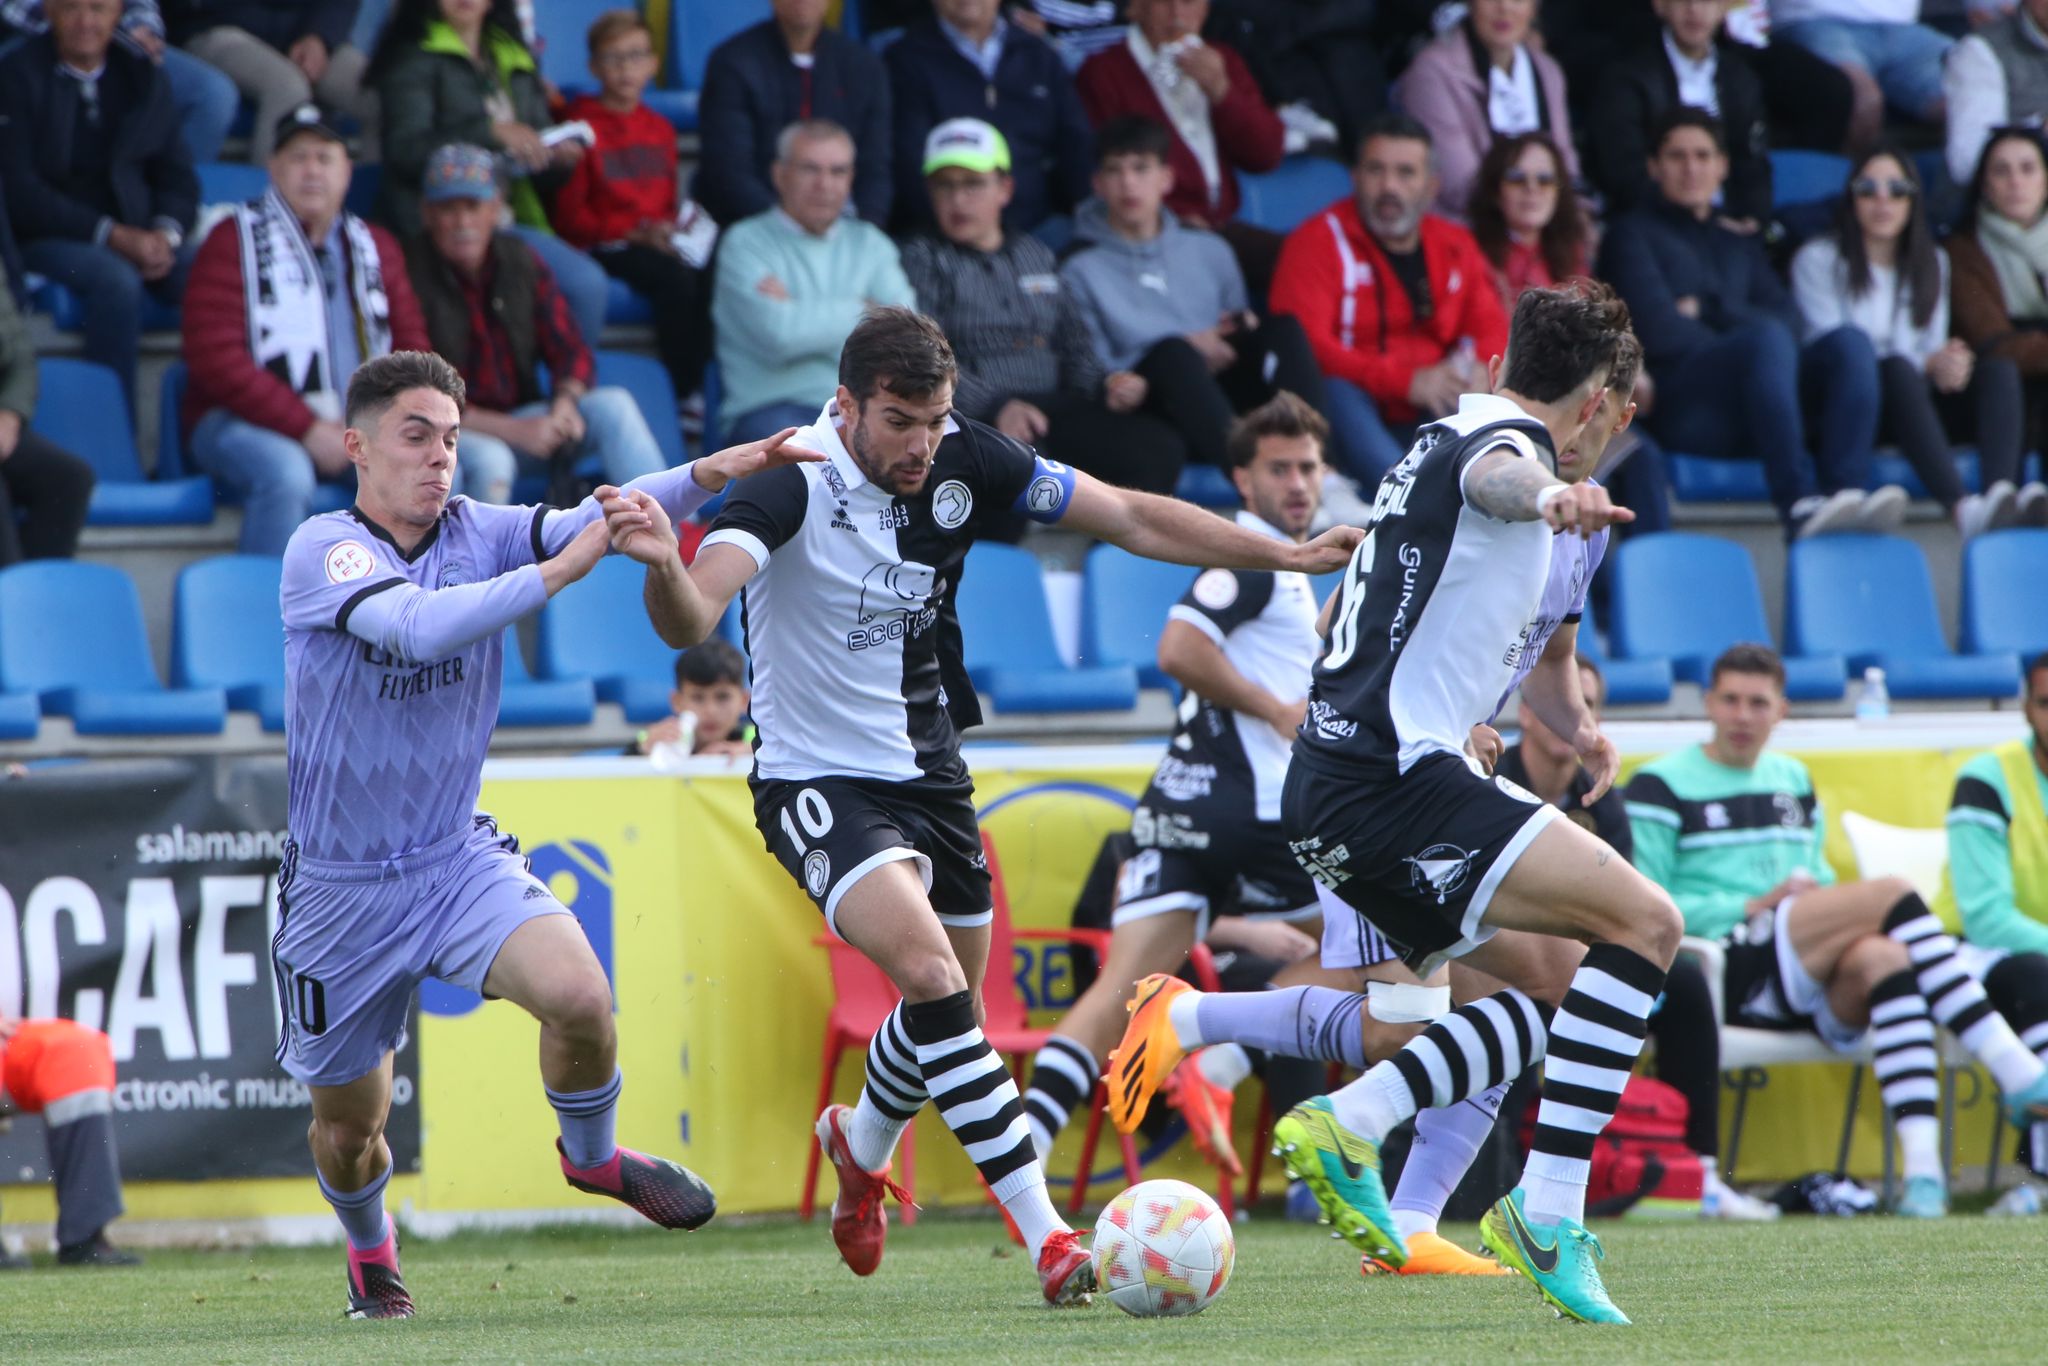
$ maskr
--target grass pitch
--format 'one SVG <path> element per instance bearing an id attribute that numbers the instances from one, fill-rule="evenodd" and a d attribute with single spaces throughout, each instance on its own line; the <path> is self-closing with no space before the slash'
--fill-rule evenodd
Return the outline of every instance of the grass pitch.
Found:
<path id="1" fill-rule="evenodd" d="M 38 1270 L 0 1275 L 0 1360 L 35 1364 L 79 1361 L 370 1362 L 781 1360 L 1095 1362 L 1108 1360 L 1449 1362 L 1516 1361 L 2039 1362 L 2048 1356 L 2048 1291 L 2042 1288 L 2048 1221 L 1957 1217 L 1929 1226 L 1882 1218 L 1789 1220 L 1774 1226 L 1663 1224 L 1606 1226 L 1608 1287 L 1636 1327 L 1594 1328 L 1558 1322 L 1524 1280 L 1362 1280 L 1356 1255 L 1313 1230 L 1268 1217 L 1240 1227 L 1235 1280 L 1210 1311 L 1190 1319 L 1135 1321 L 1101 1300 L 1090 1310 L 1048 1311 L 1029 1268 L 992 1220 L 932 1218 L 893 1233 L 883 1270 L 862 1282 L 839 1266 L 822 1223 L 713 1228 L 697 1235 L 573 1230 L 412 1241 L 404 1250 L 406 1274 L 422 1315 L 407 1323 L 344 1322 L 342 1257 L 337 1249 L 157 1253 L 138 1271 Z M 1446 1231 L 1476 1247 L 1474 1228 Z"/>

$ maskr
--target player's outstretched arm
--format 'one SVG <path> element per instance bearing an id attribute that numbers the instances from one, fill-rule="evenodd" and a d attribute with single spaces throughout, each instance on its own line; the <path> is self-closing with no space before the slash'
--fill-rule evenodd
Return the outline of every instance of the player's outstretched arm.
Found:
<path id="1" fill-rule="evenodd" d="M 1299 727 L 1305 708 L 1305 698 L 1283 699 L 1240 673 L 1225 653 L 1203 630 L 1182 620 L 1168 620 L 1161 634 L 1156 655 L 1161 669 L 1190 692 L 1232 712 L 1257 717 L 1287 736 Z"/>
<path id="2" fill-rule="evenodd" d="M 727 605 L 756 569 L 751 556 L 736 547 L 719 544 L 703 548 L 695 565 L 686 569 L 681 560 L 677 537 L 661 503 L 640 489 L 611 490 L 605 500 L 605 523 L 614 549 L 649 567 L 643 597 L 654 629 L 669 646 L 680 649 L 703 642 L 715 628 Z"/>
<path id="3" fill-rule="evenodd" d="M 1619 770 L 1619 753 L 1611 740 L 1602 733 L 1591 710 L 1584 699 L 1576 656 L 1577 622 L 1567 622 L 1559 626 L 1546 645 L 1544 653 L 1521 684 L 1520 695 L 1547 727 L 1571 741 L 1594 782 L 1582 804 L 1589 806 L 1610 788 Z"/>
<path id="4" fill-rule="evenodd" d="M 481 582 L 428 590 L 396 578 L 372 583 L 333 620 L 324 622 L 409 660 L 437 661 L 497 632 L 537 609 L 563 587 L 585 576 L 607 550 L 607 539 L 601 522 L 586 529 L 542 565 L 525 565 Z"/>
<path id="5" fill-rule="evenodd" d="M 799 463 L 815 463 L 825 459 L 820 453 L 788 442 L 799 429 L 790 427 L 770 437 L 729 447 L 672 469 L 660 471 L 634 479 L 621 489 L 605 484 L 575 507 L 546 512 L 540 537 L 543 549 L 551 551 L 582 531 L 585 526 L 604 520 L 607 501 L 626 491 L 644 492 L 658 502 L 672 524 L 691 516 L 733 481 L 761 471 Z"/>
<path id="6" fill-rule="evenodd" d="M 1612 504 L 1605 489 L 1593 483 L 1567 484 L 1557 479 L 1542 463 L 1503 444 L 1480 455 L 1466 468 L 1462 484 L 1465 501 L 1478 511 L 1503 521 L 1546 521 L 1554 531 L 1573 531 L 1585 538 L 1608 525 L 1635 520 L 1632 511 Z"/>
<path id="7" fill-rule="evenodd" d="M 1337 527 L 1304 544 L 1283 541 L 1252 531 L 1178 499 L 1108 485 L 1076 471 L 1075 486 L 1062 523 L 1141 556 L 1161 561 L 1207 567 L 1297 571 L 1313 575 L 1333 572 L 1345 564 L 1365 533 L 1354 527 Z"/>

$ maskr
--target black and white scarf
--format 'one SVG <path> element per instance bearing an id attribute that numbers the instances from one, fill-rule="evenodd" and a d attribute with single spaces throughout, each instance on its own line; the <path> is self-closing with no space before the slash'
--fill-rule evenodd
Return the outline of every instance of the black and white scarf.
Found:
<path id="1" fill-rule="evenodd" d="M 323 416 L 338 419 L 346 375 L 336 375 L 331 349 L 325 282 L 313 248 L 294 213 L 274 187 L 261 198 L 237 206 L 233 212 L 239 237 L 251 352 L 258 364 L 284 380 L 317 411 L 332 406 Z M 391 350 L 389 307 L 378 250 L 367 223 L 345 212 L 340 221 L 347 250 L 350 293 L 359 360 L 369 360 Z"/>

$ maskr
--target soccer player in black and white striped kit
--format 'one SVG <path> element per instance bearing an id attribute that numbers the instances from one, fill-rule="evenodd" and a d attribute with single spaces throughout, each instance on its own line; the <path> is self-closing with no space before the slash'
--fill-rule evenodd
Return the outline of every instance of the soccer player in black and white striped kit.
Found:
<path id="1" fill-rule="evenodd" d="M 1328 572 L 1346 563 L 1362 532 L 1341 527 L 1303 545 L 1250 530 L 1174 500 L 1106 486 L 950 409 L 958 369 L 946 338 L 931 320 L 904 309 L 873 309 L 843 347 L 838 391 L 814 424 L 789 439 L 827 458 L 735 486 L 691 568 L 682 568 L 667 517 L 650 500 L 621 496 L 608 509 L 615 548 L 649 565 L 647 605 L 662 638 L 679 648 L 703 640 L 741 589 L 759 740 L 752 779 L 758 825 L 770 850 L 819 905 L 831 930 L 878 964 L 905 998 L 874 1039 L 859 1105 L 827 1107 L 816 1128 L 842 1183 L 833 1218 L 833 1239 L 856 1274 L 872 1274 L 882 1258 L 891 1157 L 902 1130 L 930 1098 L 1025 1238 L 1048 1302 L 1083 1303 L 1095 1288 L 1092 1261 L 1051 1205 L 1015 1084 L 980 1032 L 978 996 L 989 952 L 990 884 L 958 734 L 981 719 L 965 669 L 955 595 L 967 550 L 993 517 L 1058 522 L 1143 556 L 1213 567 Z"/>

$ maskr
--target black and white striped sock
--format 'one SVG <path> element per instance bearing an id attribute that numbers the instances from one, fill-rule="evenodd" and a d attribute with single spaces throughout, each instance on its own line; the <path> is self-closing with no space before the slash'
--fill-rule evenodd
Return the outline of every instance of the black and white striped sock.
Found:
<path id="1" fill-rule="evenodd" d="M 927 1089 L 941 1115 L 998 1199 L 1016 1222 L 1035 1262 L 1041 1244 L 1050 1233 L 1067 1228 L 1051 1203 L 1018 1092 L 1002 1060 L 988 1044 L 976 1022 L 970 993 L 964 990 L 947 997 L 906 1006 L 905 1021 Z"/>
<path id="2" fill-rule="evenodd" d="M 1874 1070 L 1886 1108 L 1899 1139 L 1905 1177 L 1946 1176 L 1939 1152 L 1939 1126 L 1937 1117 L 1938 1073 L 1935 1026 L 1911 968 L 1900 970 L 1879 982 L 1871 993 L 1870 1026 Z"/>
<path id="3" fill-rule="evenodd" d="M 1087 1048 L 1074 1039 L 1054 1034 L 1035 1056 L 1031 1076 L 1023 1101 L 1028 1125 L 1041 1163 L 1049 1157 L 1054 1141 L 1077 1108 L 1090 1100 L 1101 1072 L 1099 1064 Z"/>
<path id="4" fill-rule="evenodd" d="M 1370 1068 L 1363 1076 L 1330 1096 L 1338 1120 L 1346 1127 L 1376 1142 L 1422 1108 L 1450 1106 L 1516 1077 L 1545 1055 L 1549 1009 L 1520 991 L 1509 989 L 1459 1007 L 1437 1020 L 1392 1057 Z"/>
<path id="5" fill-rule="evenodd" d="M 2019 952 L 2004 957 L 1984 972 L 1983 985 L 1996 1010 L 2012 1025 L 2023 1045 L 2048 1065 L 2048 956 L 2035 952 Z M 2036 1121 L 2027 1128 L 2026 1158 L 2036 1175 L 2048 1175 L 2048 1121 Z"/>
<path id="6" fill-rule="evenodd" d="M 1906 948 L 1921 993 L 1935 1022 L 1951 1031 L 1992 1074 L 2000 1089 L 2009 1094 L 2031 1086 L 2040 1077 L 2044 1063 L 2025 1047 L 2006 1020 L 1994 1010 L 1980 982 L 1956 956 L 1957 944 L 1917 894 L 1909 893 L 1887 914 L 1884 933 Z"/>
<path id="7" fill-rule="evenodd" d="M 871 1172 L 887 1167 L 902 1133 L 928 1099 L 924 1079 L 904 1021 L 904 1004 L 900 1002 L 884 1020 L 871 1041 L 866 1060 L 866 1076 L 861 1095 L 844 1130 L 855 1161 Z"/>
<path id="8" fill-rule="evenodd" d="M 1530 1154 L 1522 1178 L 1525 1211 L 1531 1222 L 1583 1221 L 1585 1196 L 1595 1142 L 1612 1117 L 1647 1033 L 1647 1022 L 1667 971 L 1629 949 L 1610 943 L 1590 945 L 1561 1006 L 1550 1022 L 1545 1077 Z"/>

